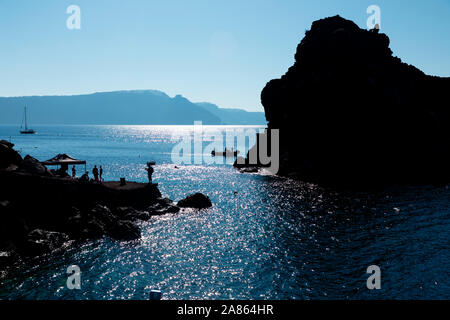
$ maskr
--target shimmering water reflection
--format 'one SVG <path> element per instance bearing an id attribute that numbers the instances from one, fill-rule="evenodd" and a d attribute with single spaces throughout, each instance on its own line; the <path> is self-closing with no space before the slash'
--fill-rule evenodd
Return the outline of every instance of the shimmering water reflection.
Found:
<path id="1" fill-rule="evenodd" d="M 121 126 L 105 127 L 44 127 L 34 141 L 15 136 L 17 147 L 44 160 L 62 151 L 105 167 L 108 178 L 125 177 L 140 181 L 145 179 L 143 165 L 147 159 L 156 159 L 155 176 L 163 194 L 177 200 L 196 190 L 209 195 L 214 205 L 211 209 L 198 212 L 188 210 L 155 218 L 141 224 L 143 236 L 140 241 L 121 243 L 106 239 L 89 242 L 81 246 L 67 248 L 17 267 L 1 280 L 0 299 L 147 299 L 150 289 L 162 289 L 164 299 L 307 299 L 450 298 L 449 261 L 450 215 L 448 187 L 393 187 L 382 191 L 366 193 L 339 192 L 281 178 L 236 172 L 230 165 L 192 165 L 175 167 L 170 161 L 171 131 L 178 128 L 141 128 Z M 382 290 L 371 291 L 366 288 L 366 268 L 374 263 L 382 269 Z M 66 285 L 66 268 L 73 263 L 79 265 L 82 271 L 81 290 L 67 290 Z M 0 138 L 7 136 L 9 127 L 0 127 Z"/>

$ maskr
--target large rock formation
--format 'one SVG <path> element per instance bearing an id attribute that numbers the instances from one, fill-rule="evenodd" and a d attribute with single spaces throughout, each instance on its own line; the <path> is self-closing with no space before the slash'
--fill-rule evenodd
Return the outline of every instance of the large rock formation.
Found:
<path id="1" fill-rule="evenodd" d="M 280 129 L 280 175 L 296 175 L 299 179 L 326 184 L 423 183 L 449 182 L 449 138 L 450 124 L 448 94 L 450 87 L 450 78 L 441 78 L 427 75 L 413 66 L 401 62 L 399 58 L 393 56 L 389 46 L 389 38 L 375 30 L 361 30 L 354 22 L 335 16 L 314 22 L 297 48 L 294 64 L 282 78 L 269 81 L 261 93 L 261 100 L 264 107 L 269 129 Z"/>

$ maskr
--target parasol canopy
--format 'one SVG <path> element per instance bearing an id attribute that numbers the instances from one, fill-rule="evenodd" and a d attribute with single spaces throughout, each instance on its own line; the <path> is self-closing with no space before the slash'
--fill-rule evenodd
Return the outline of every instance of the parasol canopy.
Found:
<path id="1" fill-rule="evenodd" d="M 59 154 L 54 157 L 48 160 L 41 162 L 42 164 L 47 165 L 61 165 L 65 164 L 69 165 L 86 164 L 86 160 L 79 160 L 72 157 L 66 154 Z"/>

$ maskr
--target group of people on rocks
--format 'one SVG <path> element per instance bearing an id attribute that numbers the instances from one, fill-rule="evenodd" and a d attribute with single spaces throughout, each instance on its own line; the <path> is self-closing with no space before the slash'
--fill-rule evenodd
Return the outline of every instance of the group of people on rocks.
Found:
<path id="1" fill-rule="evenodd" d="M 102 182 L 103 180 L 103 169 L 101 164 L 99 168 L 97 168 L 97 165 L 94 165 L 94 168 L 92 169 L 92 173 L 94 176 L 94 181 L 97 182 Z M 89 181 L 89 177 L 88 172 L 87 170 L 80 178 L 81 180 L 85 180 Z M 76 179 L 76 169 L 75 164 L 72 168 L 72 178 Z"/>
<path id="2" fill-rule="evenodd" d="M 103 169 L 101 164 L 99 168 L 97 168 L 97 165 L 94 165 L 94 168 L 92 169 L 92 173 L 94 177 L 94 181 L 96 182 L 100 182 L 104 181 L 103 178 Z M 154 171 L 154 170 L 152 166 L 156 163 L 154 162 L 147 162 L 147 168 L 144 169 L 147 171 L 148 178 L 150 185 L 152 182 L 152 175 Z M 79 179 L 82 181 L 89 181 L 89 175 L 87 170 Z M 72 178 L 75 179 L 76 177 L 76 169 L 75 165 L 73 165 L 72 170 Z"/>

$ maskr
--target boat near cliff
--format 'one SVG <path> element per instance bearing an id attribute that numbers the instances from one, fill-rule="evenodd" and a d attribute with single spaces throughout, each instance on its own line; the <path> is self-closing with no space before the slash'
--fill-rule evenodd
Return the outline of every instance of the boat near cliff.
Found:
<path id="1" fill-rule="evenodd" d="M 215 149 L 211 151 L 211 155 L 214 157 L 215 156 L 232 157 L 236 157 L 240 152 L 239 150 L 234 150 L 233 146 L 231 149 L 225 148 L 225 150 L 223 151 L 215 151 Z"/>

